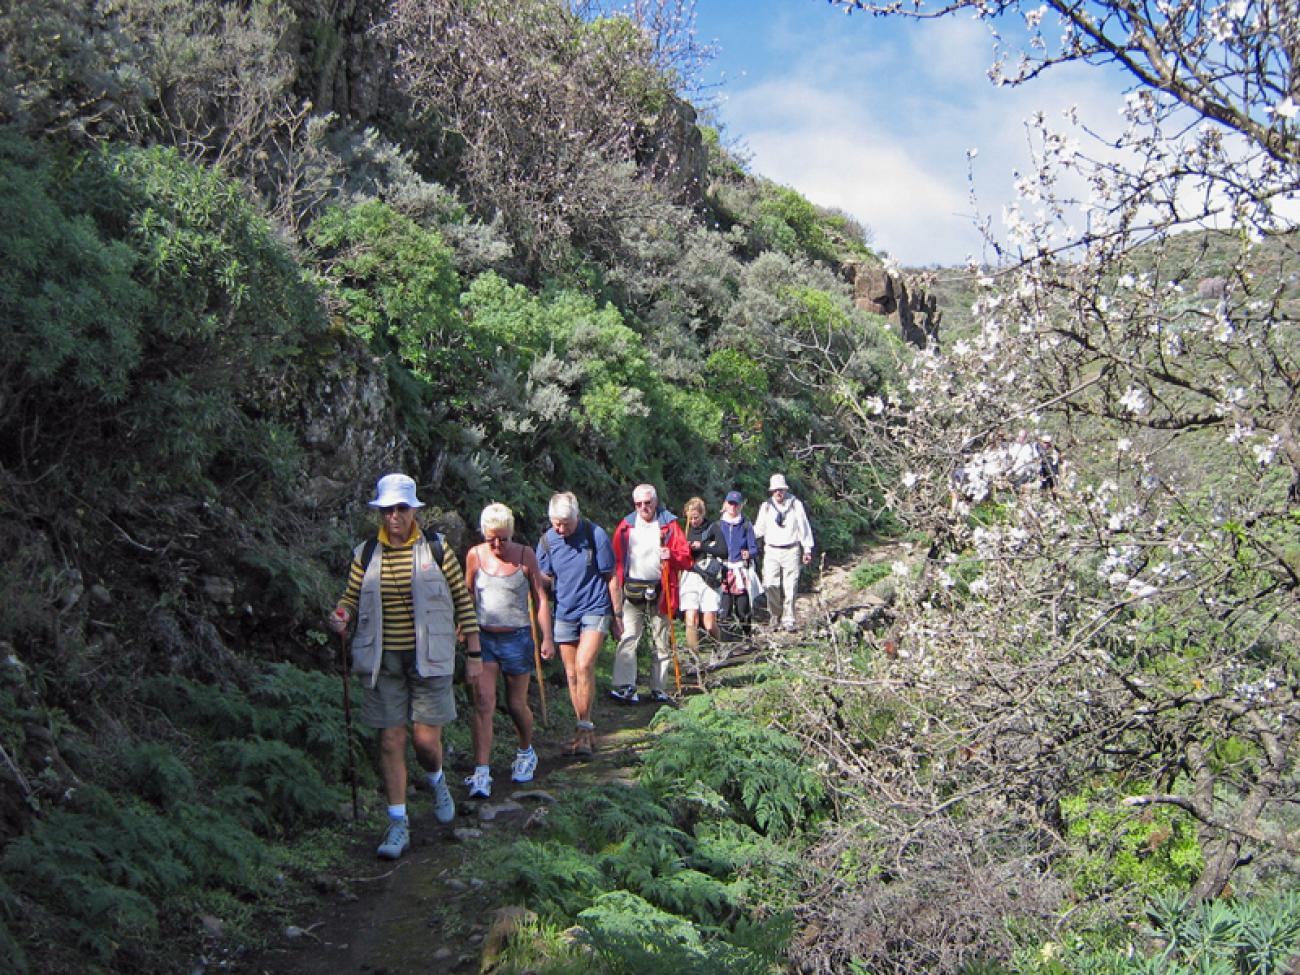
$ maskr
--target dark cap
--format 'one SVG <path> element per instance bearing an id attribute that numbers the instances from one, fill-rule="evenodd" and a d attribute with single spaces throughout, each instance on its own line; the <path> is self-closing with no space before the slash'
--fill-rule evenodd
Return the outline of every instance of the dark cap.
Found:
<path id="1" fill-rule="evenodd" d="M 735 490 L 728 492 L 725 498 L 726 502 L 739 504 L 743 504 L 745 499 L 741 492 Z"/>

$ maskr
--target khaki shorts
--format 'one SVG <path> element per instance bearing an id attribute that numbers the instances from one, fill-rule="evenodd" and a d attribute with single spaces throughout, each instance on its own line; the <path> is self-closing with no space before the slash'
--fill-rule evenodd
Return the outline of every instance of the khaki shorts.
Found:
<path id="1" fill-rule="evenodd" d="M 376 687 L 365 689 L 361 718 L 365 725 L 378 729 L 402 726 L 411 721 L 426 725 L 439 727 L 454 721 L 457 715 L 454 698 L 452 676 L 422 677 L 416 673 L 415 653 L 383 651 Z"/>

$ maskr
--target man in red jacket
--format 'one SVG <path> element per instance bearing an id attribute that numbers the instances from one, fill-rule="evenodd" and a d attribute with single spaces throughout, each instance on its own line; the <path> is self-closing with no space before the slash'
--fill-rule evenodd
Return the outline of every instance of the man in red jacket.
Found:
<path id="1" fill-rule="evenodd" d="M 636 685 L 638 644 L 648 622 L 655 653 L 650 675 L 651 699 L 657 702 L 670 701 L 665 685 L 670 657 L 669 628 L 672 624 L 672 612 L 678 604 L 678 573 L 691 567 L 693 560 L 686 538 L 673 513 L 660 508 L 655 486 L 641 483 L 633 491 L 634 511 L 619 522 L 613 536 L 617 590 L 614 612 L 622 618 L 623 633 L 616 650 L 611 697 L 622 703 L 639 703 Z"/>

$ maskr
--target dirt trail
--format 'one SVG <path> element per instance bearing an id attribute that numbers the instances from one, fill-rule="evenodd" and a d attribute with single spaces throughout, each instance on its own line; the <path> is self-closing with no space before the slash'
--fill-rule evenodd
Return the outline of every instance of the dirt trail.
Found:
<path id="1" fill-rule="evenodd" d="M 565 758 L 556 731 L 539 729 L 536 744 L 541 761 L 533 783 L 517 786 L 509 781 L 507 770 L 498 768 L 491 800 L 466 802 L 460 780 L 466 772 L 453 759 L 449 766 L 453 795 L 459 798 L 457 819 L 445 827 L 434 820 L 427 790 L 411 799 L 412 847 L 396 864 L 377 860 L 374 851 L 383 823 L 372 815 L 357 827 L 346 866 L 317 882 L 323 897 L 310 916 L 287 924 L 279 943 L 255 955 L 229 960 L 220 969 L 240 975 L 449 975 L 478 971 L 483 941 L 497 906 L 494 889 L 479 878 L 464 878 L 460 869 L 474 830 L 508 839 L 530 830 L 548 804 L 568 790 L 602 782 L 631 781 L 636 753 L 648 744 L 653 735 L 648 726 L 661 706 L 644 703 L 632 706 L 615 704 L 601 689 L 594 707 L 598 749 L 592 758 Z M 828 568 L 814 578 L 813 592 L 799 595 L 799 620 L 811 621 L 858 598 L 848 580 L 854 564 Z M 760 652 L 766 640 L 793 641 L 795 636 L 768 637 L 765 629 L 753 648 Z M 684 694 L 698 693 L 693 675 L 683 670 Z M 872 559 L 894 557 L 892 548 L 873 551 Z M 551 699 L 566 692 L 547 682 Z"/>
<path id="2" fill-rule="evenodd" d="M 382 831 L 382 820 L 372 815 L 357 827 L 346 865 L 318 882 L 324 896 L 311 917 L 287 925 L 279 944 L 232 964 L 224 970 L 259 975 L 336 975 L 363 973 L 378 975 L 432 975 L 478 971 L 482 941 L 497 905 L 491 887 L 477 878 L 463 879 L 459 870 L 475 831 L 490 839 L 495 833 L 509 839 L 529 830 L 551 802 L 566 791 L 594 783 L 631 779 L 630 768 L 636 752 L 651 738 L 648 726 L 659 705 L 622 706 L 604 698 L 594 707 L 598 738 L 596 754 L 588 758 L 562 757 L 562 743 L 538 737 L 539 766 L 532 783 L 518 785 L 509 781 L 507 769 L 497 769 L 492 798 L 468 802 L 460 779 L 467 772 L 449 764 L 453 795 L 458 798 L 458 816 L 446 826 L 435 820 L 428 791 L 420 790 L 410 801 L 412 848 L 395 864 L 376 859 L 374 849 Z M 564 690 L 548 686 L 548 695 Z"/>

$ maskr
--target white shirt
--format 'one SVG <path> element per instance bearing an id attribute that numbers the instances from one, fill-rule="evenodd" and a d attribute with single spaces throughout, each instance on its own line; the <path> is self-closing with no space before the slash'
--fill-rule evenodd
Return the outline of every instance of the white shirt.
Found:
<path id="1" fill-rule="evenodd" d="M 661 575 L 661 537 L 660 526 L 656 520 L 646 521 L 638 517 L 628 534 L 628 555 L 627 578 L 642 580 L 659 580 Z"/>
<path id="2" fill-rule="evenodd" d="M 785 504 L 779 510 L 771 498 L 761 504 L 754 525 L 755 536 L 764 540 L 766 546 L 780 548 L 798 544 L 805 555 L 811 555 L 814 543 L 813 534 L 802 502 L 791 496 L 787 496 Z M 784 513 L 783 524 L 778 525 L 776 519 L 778 510 Z"/>

